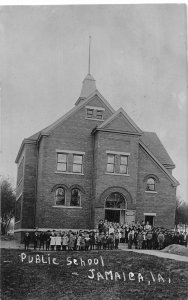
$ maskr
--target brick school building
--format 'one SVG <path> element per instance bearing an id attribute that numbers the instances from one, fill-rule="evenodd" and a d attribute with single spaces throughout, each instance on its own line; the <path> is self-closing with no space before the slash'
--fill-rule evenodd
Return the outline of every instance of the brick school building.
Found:
<path id="1" fill-rule="evenodd" d="M 24 139 L 19 150 L 16 160 L 18 168 L 17 180 L 15 230 L 16 236 L 20 239 L 25 231 L 32 231 L 36 228 L 40 231 L 51 229 L 59 230 L 68 229 L 91 229 L 96 228 L 100 219 L 106 219 L 113 222 L 133 224 L 138 221 L 147 221 L 152 225 L 173 228 L 175 215 L 177 181 L 171 173 L 175 166 L 155 132 L 145 132 L 140 129 L 121 107 L 116 112 L 97 89 L 95 81 L 91 74 L 88 74 L 83 82 L 80 96 L 72 109 L 59 119 L 44 129 L 28 138 Z"/>

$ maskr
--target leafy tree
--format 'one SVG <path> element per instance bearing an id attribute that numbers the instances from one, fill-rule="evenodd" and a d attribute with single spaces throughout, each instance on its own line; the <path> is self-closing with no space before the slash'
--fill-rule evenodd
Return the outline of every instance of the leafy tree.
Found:
<path id="1" fill-rule="evenodd" d="M 9 179 L 5 178 L 4 177 L 1 181 L 1 233 L 6 235 L 8 227 L 12 218 L 14 217 L 15 213 L 15 205 L 16 197 L 15 192 L 13 188 Z"/>
<path id="2" fill-rule="evenodd" d="M 185 202 L 178 198 L 176 200 L 176 206 L 175 223 L 176 225 L 181 224 L 188 224 L 188 203 Z"/>

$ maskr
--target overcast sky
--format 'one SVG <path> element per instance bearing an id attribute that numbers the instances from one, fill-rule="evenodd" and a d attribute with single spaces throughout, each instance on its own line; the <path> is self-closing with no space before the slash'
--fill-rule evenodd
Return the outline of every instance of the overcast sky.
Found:
<path id="1" fill-rule="evenodd" d="M 17 6 L 1 7 L 0 14 L 0 34 L 1 80 L 2 84 L 1 95 L 2 127 L 1 150 L 1 174 L 10 177 L 16 182 L 16 169 L 15 159 L 22 140 L 47 126 L 72 108 L 80 94 L 82 82 L 87 73 L 88 65 L 88 36 L 92 35 L 91 60 L 91 72 L 95 79 L 97 87 L 100 92 L 116 110 L 121 106 L 142 130 L 156 132 L 176 165 L 173 174 L 181 184 L 178 188 L 178 194 L 183 200 L 188 201 L 187 185 L 188 179 L 187 106 L 186 10 L 185 5 L 172 4 L 125 5 L 33 6 Z"/>

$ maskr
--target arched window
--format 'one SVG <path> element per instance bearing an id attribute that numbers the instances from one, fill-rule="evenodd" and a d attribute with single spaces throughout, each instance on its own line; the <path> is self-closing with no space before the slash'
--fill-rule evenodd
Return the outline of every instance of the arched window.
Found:
<path id="1" fill-rule="evenodd" d="M 156 189 L 156 182 L 154 178 L 151 177 L 147 179 L 146 191 L 155 191 Z"/>
<path id="2" fill-rule="evenodd" d="M 81 191 L 77 188 L 73 188 L 71 191 L 71 199 L 70 206 L 80 206 L 81 204 Z"/>
<path id="3" fill-rule="evenodd" d="M 65 189 L 61 187 L 60 187 L 56 189 L 55 193 L 55 197 L 56 205 L 65 205 Z"/>
<path id="4" fill-rule="evenodd" d="M 105 205 L 105 208 L 112 208 L 116 209 L 117 208 L 121 209 L 125 209 L 125 200 L 123 196 L 120 193 L 114 192 L 112 193 L 107 197 Z"/>

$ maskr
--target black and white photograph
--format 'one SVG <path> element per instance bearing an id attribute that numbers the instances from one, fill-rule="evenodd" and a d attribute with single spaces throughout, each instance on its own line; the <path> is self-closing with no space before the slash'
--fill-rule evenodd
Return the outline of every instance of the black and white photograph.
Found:
<path id="1" fill-rule="evenodd" d="M 1 300 L 103 300 L 188 299 L 188 127 L 187 85 L 188 79 L 187 56 L 187 5 L 183 3 L 124 3 L 92 4 L 83 2 L 79 4 L 45 4 L 0 5 L 0 105 L 1 117 L 0 148 L 1 162 L 0 171 L 1 193 Z"/>

